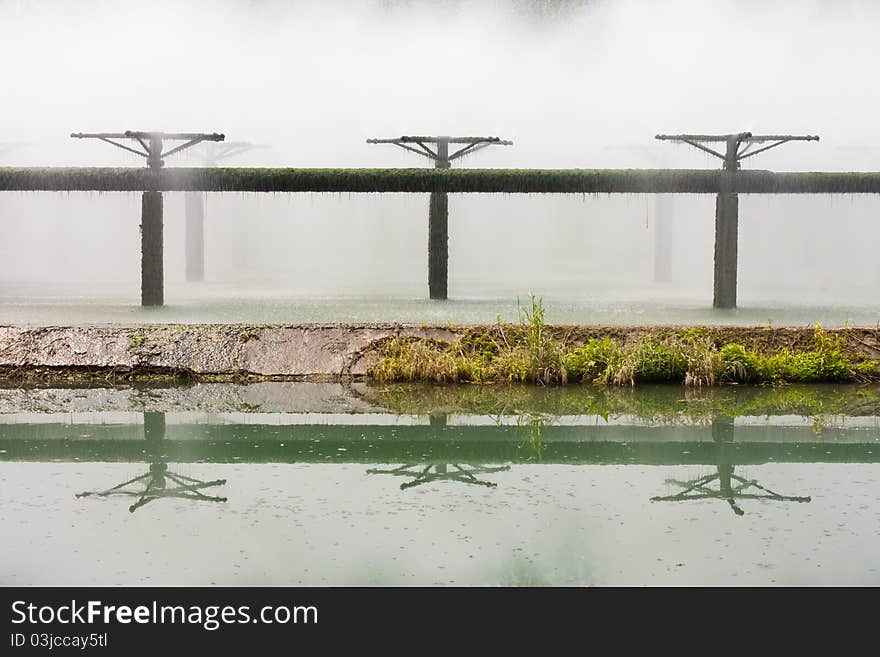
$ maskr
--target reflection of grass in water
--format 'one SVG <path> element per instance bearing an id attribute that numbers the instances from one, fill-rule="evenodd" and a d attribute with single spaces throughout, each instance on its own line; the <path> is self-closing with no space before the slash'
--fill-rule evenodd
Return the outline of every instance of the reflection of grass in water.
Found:
<path id="1" fill-rule="evenodd" d="M 534 460 L 540 461 L 542 459 L 545 446 L 543 440 L 543 426 L 553 423 L 554 418 L 542 415 L 534 415 L 525 414 L 517 416 L 517 424 L 520 431 L 525 431 L 526 439 L 518 448 L 530 450 L 533 455 L 528 458 L 529 461 Z"/>
<path id="2" fill-rule="evenodd" d="M 867 416 L 880 414 L 880 387 L 794 385 L 696 388 L 662 385 L 637 388 L 587 387 L 536 387 L 499 385 L 469 386 L 410 384 L 370 385 L 362 393 L 369 402 L 399 414 L 428 415 L 436 413 L 492 416 L 498 418 L 521 415 L 550 418 L 575 415 L 595 415 L 608 419 L 626 415 L 654 422 L 707 422 L 716 416 L 738 417 L 743 416 L 796 415 L 809 418 L 839 416 Z"/>

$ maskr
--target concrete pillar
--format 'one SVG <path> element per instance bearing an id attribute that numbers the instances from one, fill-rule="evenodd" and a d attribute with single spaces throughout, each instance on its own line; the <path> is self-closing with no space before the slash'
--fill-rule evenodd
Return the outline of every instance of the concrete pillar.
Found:
<path id="1" fill-rule="evenodd" d="M 185 259 L 186 281 L 191 282 L 200 282 L 204 280 L 204 256 L 205 252 L 204 241 L 204 213 L 203 195 L 199 192 L 186 192 L 185 197 Z"/>
<path id="2" fill-rule="evenodd" d="M 448 196 L 445 185 L 440 183 L 430 195 L 429 210 L 429 232 L 428 255 L 429 265 L 428 278 L 430 299 L 443 300 L 448 299 Z M 435 163 L 435 168 L 446 169 L 451 165 L 448 159 L 448 138 L 439 138 L 437 145 L 437 159 Z"/>
<path id="3" fill-rule="evenodd" d="M 714 260 L 714 292 L 713 307 L 718 308 L 736 308 L 737 302 L 738 215 L 738 194 L 732 193 L 734 178 L 739 167 L 737 156 L 740 141 L 738 136 L 730 136 L 727 141 L 727 147 L 723 171 L 721 175 L 721 190 L 716 199 L 715 243 Z"/>
<path id="4" fill-rule="evenodd" d="M 654 281 L 662 283 L 672 282 L 672 247 L 673 241 L 672 232 L 673 210 L 673 201 L 671 195 L 657 194 L 655 198 L 655 222 L 654 245 Z"/>
<path id="5" fill-rule="evenodd" d="M 142 306 L 160 306 L 164 304 L 163 240 L 163 198 L 161 192 L 150 191 L 143 193 L 142 200 L 141 245 L 142 252 L 141 283 L 141 296 Z"/>
<path id="6" fill-rule="evenodd" d="M 431 193 L 429 211 L 429 236 L 428 251 L 429 269 L 428 273 L 429 295 L 430 299 L 443 300 L 448 299 L 448 199 L 447 192 L 441 188 Z"/>
<path id="7" fill-rule="evenodd" d="M 716 202 L 715 238 L 714 263 L 714 294 L 713 307 L 718 308 L 735 308 L 737 304 L 737 269 L 738 247 L 738 194 L 724 192 L 717 195 Z"/>

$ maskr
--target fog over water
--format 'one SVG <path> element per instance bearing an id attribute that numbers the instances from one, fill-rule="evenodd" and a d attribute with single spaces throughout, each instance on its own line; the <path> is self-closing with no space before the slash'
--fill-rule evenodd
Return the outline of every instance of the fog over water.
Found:
<path id="1" fill-rule="evenodd" d="M 412 134 L 493 135 L 515 141 L 512 147 L 488 147 L 458 167 L 717 168 L 720 163 L 687 146 L 653 141 L 659 132 L 819 134 L 820 143 L 792 143 L 745 161 L 744 168 L 802 171 L 880 169 L 879 94 L 869 74 L 880 62 L 874 38 L 880 6 L 869 2 L 585 1 L 302 2 L 244 1 L 189 3 L 84 0 L 76 3 L 0 0 L 0 55 L 5 63 L 0 110 L 0 142 L 28 142 L 0 154 L 0 166 L 143 166 L 143 161 L 103 143 L 69 139 L 70 132 L 148 130 L 224 132 L 228 138 L 268 145 L 226 162 L 231 166 L 429 167 L 430 162 L 390 146 L 367 145 L 364 139 Z M 880 319 L 880 198 L 837 196 L 740 196 L 739 315 L 711 312 L 714 196 L 682 195 L 672 198 L 672 281 L 654 282 L 655 197 L 640 195 L 450 195 L 449 289 L 451 304 L 427 302 L 427 196 L 396 194 L 211 194 L 206 197 L 206 282 L 184 283 L 184 195 L 165 194 L 166 309 L 147 314 L 139 309 L 139 193 L 0 193 L 0 322 L 191 321 L 490 320 L 529 292 L 544 294 L 554 321 L 699 321 L 877 323 Z M 197 164 L 192 158 L 171 158 L 167 166 Z"/>

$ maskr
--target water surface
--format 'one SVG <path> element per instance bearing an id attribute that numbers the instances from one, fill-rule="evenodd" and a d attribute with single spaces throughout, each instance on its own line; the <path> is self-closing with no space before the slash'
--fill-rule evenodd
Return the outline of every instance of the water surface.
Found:
<path id="1" fill-rule="evenodd" d="M 267 283 L 250 285 L 223 283 L 167 284 L 164 307 L 141 308 L 139 284 L 22 284 L 0 283 L 0 324 L 55 325 L 181 323 L 358 323 L 391 322 L 438 324 L 477 324 L 519 320 L 518 303 L 527 304 L 531 291 L 542 297 L 549 323 L 632 325 L 673 324 L 705 324 L 771 326 L 874 326 L 880 324 L 880 303 L 807 303 L 780 298 L 740 296 L 740 308 L 730 310 L 712 309 L 711 292 L 658 284 L 633 287 L 562 284 L 519 289 L 483 289 L 478 285 L 451 286 L 449 301 L 430 301 L 426 289 L 416 282 L 393 294 L 368 292 L 358 295 L 340 295 L 297 292 Z"/>
<path id="2" fill-rule="evenodd" d="M 0 390 L 1 583 L 7 585 L 197 584 L 348 585 L 880 584 L 880 391 L 873 387 L 827 386 L 689 391 L 673 386 L 630 390 L 289 384 L 247 385 L 205 384 L 185 388 Z"/>

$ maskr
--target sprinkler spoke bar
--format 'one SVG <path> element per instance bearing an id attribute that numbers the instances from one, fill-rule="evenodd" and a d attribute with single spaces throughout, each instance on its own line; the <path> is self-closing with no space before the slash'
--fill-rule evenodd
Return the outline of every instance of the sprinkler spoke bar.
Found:
<path id="1" fill-rule="evenodd" d="M 444 179 L 436 179 L 430 191 L 429 212 L 428 274 L 429 295 L 431 299 L 444 300 L 448 298 L 448 187 Z M 428 158 L 434 162 L 435 169 L 450 169 L 452 161 L 492 145 L 512 145 L 513 142 L 495 137 L 408 136 L 402 136 L 398 138 L 382 139 L 368 139 L 367 144 L 392 144 L 406 150 Z M 450 154 L 449 144 L 462 146 Z M 435 150 L 431 149 L 427 144 L 434 144 Z"/>
<path id="2" fill-rule="evenodd" d="M 141 306 L 164 306 L 164 280 L 163 201 L 162 192 L 152 184 L 142 195 L 141 247 L 142 255 L 141 278 Z M 153 131 L 126 131 L 121 133 L 72 133 L 70 138 L 83 139 L 96 139 L 145 158 L 147 166 L 154 173 L 158 173 L 164 166 L 164 158 L 173 155 L 203 142 L 221 142 L 225 140 L 225 135 L 216 133 L 169 133 Z M 117 141 L 122 139 L 132 140 L 142 147 L 143 151 L 131 147 Z M 164 151 L 166 141 L 182 141 L 183 143 Z"/>
<path id="3" fill-rule="evenodd" d="M 722 160 L 723 170 L 716 199 L 713 300 L 713 306 L 717 308 L 735 308 L 737 303 L 738 214 L 738 198 L 735 182 L 742 160 L 793 141 L 818 141 L 820 137 L 812 135 L 755 135 L 750 132 L 710 135 L 701 134 L 655 135 L 656 140 L 682 142 Z M 724 154 L 705 144 L 725 143 Z M 754 145 L 769 144 L 753 150 Z"/>
<path id="4" fill-rule="evenodd" d="M 148 167 L 155 170 L 164 166 L 164 158 L 205 141 L 222 142 L 225 138 L 224 134 L 212 133 L 168 133 L 152 131 L 127 131 L 120 133 L 72 133 L 69 137 L 79 139 L 97 139 L 127 151 L 146 158 Z M 142 146 L 143 151 L 127 146 L 115 140 L 126 139 L 135 141 Z M 163 151 L 165 141 L 182 141 L 186 142 L 167 151 Z"/>

